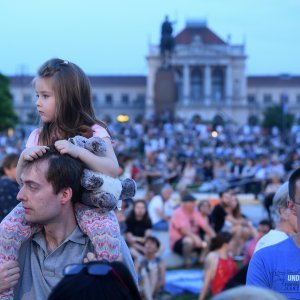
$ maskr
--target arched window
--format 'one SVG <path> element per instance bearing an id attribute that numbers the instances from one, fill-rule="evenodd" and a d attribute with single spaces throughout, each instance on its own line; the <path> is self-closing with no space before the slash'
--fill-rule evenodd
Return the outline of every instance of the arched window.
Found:
<path id="1" fill-rule="evenodd" d="M 218 102 L 220 102 L 225 100 L 224 93 L 224 71 L 222 68 L 218 67 L 219 68 L 215 68 L 212 73 L 212 97 L 213 101 Z"/>
<path id="2" fill-rule="evenodd" d="M 204 98 L 203 76 L 203 71 L 198 67 L 193 69 L 192 68 L 191 77 L 191 97 L 192 101 L 196 101 L 199 102 L 203 100 Z"/>
<path id="3" fill-rule="evenodd" d="M 176 102 L 181 102 L 183 98 L 183 79 L 182 70 L 180 69 L 176 69 L 175 74 L 176 93 Z"/>

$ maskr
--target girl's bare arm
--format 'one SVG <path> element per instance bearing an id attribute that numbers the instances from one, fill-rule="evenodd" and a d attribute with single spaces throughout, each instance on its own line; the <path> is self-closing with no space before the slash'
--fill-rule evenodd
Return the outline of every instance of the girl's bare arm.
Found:
<path id="1" fill-rule="evenodd" d="M 109 176 L 114 177 L 118 177 L 119 166 L 118 161 L 109 138 L 102 138 L 106 143 L 107 151 L 104 157 L 97 156 L 88 150 L 75 145 L 70 142 L 66 140 L 60 140 L 55 142 L 55 146 L 58 151 L 62 154 L 68 154 L 72 156 L 81 160 L 85 164 L 87 168 L 97 172 L 101 172 Z"/>

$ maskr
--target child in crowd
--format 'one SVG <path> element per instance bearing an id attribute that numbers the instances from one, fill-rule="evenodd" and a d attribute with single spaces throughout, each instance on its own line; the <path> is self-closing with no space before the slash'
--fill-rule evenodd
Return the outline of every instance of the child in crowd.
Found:
<path id="1" fill-rule="evenodd" d="M 246 246 L 245 250 L 244 255 L 243 265 L 247 265 L 249 263 L 252 256 L 254 252 L 256 246 L 259 240 L 265 235 L 272 229 L 272 225 L 270 221 L 268 220 L 261 220 L 258 225 L 257 232 L 256 236 L 247 243 Z"/>
<path id="2" fill-rule="evenodd" d="M 144 250 L 144 257 L 138 262 L 137 267 L 138 273 L 141 279 L 141 287 L 143 295 L 146 300 L 150 300 L 154 299 L 155 295 L 161 291 L 164 286 L 165 282 L 166 265 L 159 256 L 158 254 L 160 247 L 160 243 L 158 239 L 152 236 L 148 236 L 145 241 Z"/>
<path id="3" fill-rule="evenodd" d="M 16 198 L 19 190 L 18 182 L 17 184 L 16 179 L 16 168 L 19 157 L 16 153 L 12 153 L 5 156 L 2 162 L 0 169 L 0 176 L 1 174 L 0 181 L 0 221 L 19 203 Z"/>
<path id="4" fill-rule="evenodd" d="M 232 238 L 232 234 L 228 232 L 219 232 L 217 236 L 212 239 L 210 248 L 211 252 L 207 256 L 205 262 L 205 269 L 204 282 L 199 296 L 199 300 L 204 300 L 210 289 L 213 296 L 219 293 L 223 290 L 226 283 L 236 274 L 238 270 L 237 266 L 232 258 L 229 254 L 230 250 L 230 241 Z"/>
<path id="5" fill-rule="evenodd" d="M 19 181 L 22 170 L 27 161 L 33 160 L 45 153 L 48 145 L 53 145 L 62 154 L 67 154 L 82 161 L 88 169 L 113 177 L 118 176 L 119 165 L 111 143 L 111 137 L 105 124 L 96 119 L 92 106 L 90 84 L 86 75 L 76 64 L 60 59 L 50 59 L 40 67 L 33 83 L 36 94 L 36 105 L 43 126 L 34 130 L 29 136 L 25 150 L 21 153 L 17 168 L 17 180 Z M 120 258 L 120 251 L 123 246 L 117 219 L 113 210 L 103 213 L 103 209 L 92 208 L 79 203 L 75 207 L 75 213 L 80 226 L 84 233 L 88 235 L 94 246 L 97 258 L 112 261 Z M 87 138 L 100 137 L 106 142 L 106 156 L 100 157 L 85 149 L 70 143 L 68 139 L 77 135 Z M 10 225 L 11 219 L 4 219 L 5 227 L 13 226 L 16 231 L 16 245 L 20 245 L 31 234 L 30 225 L 25 220 L 25 212 L 21 206 L 18 212 L 22 216 Z M 5 240 L 1 240 L 2 247 L 0 252 L 4 252 Z M 22 224 L 17 224 L 18 220 Z"/>

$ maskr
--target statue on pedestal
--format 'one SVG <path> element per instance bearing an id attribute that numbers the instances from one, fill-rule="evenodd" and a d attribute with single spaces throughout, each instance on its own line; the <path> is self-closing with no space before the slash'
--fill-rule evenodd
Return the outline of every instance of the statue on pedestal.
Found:
<path id="1" fill-rule="evenodd" d="M 169 21 L 168 16 L 166 16 L 164 22 L 162 23 L 161 30 L 161 31 L 160 52 L 162 60 L 162 67 L 167 69 L 170 65 L 171 54 L 172 54 L 174 47 L 174 39 L 172 35 L 173 31 L 172 22 Z"/>

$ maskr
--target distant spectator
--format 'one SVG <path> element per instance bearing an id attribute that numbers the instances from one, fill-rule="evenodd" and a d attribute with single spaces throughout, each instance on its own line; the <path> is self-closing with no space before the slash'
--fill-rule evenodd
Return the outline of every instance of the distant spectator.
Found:
<path id="1" fill-rule="evenodd" d="M 281 163 L 277 154 L 273 154 L 270 161 L 270 165 L 268 167 L 268 178 L 272 178 L 275 173 L 279 178 L 281 180 L 283 179 L 285 174 L 284 165 Z"/>
<path id="2" fill-rule="evenodd" d="M 244 257 L 243 264 L 246 265 L 248 264 L 254 252 L 256 246 L 259 240 L 265 235 L 272 229 L 272 225 L 270 221 L 268 220 L 263 220 L 259 222 L 257 230 L 257 235 L 247 243 L 246 248 L 244 253 Z"/>
<path id="3" fill-rule="evenodd" d="M 168 230 L 169 226 L 169 221 L 172 214 L 172 205 L 170 200 L 173 193 L 173 189 L 171 185 L 167 184 L 163 186 L 163 187 L 160 194 L 154 196 L 150 201 L 148 208 L 149 215 L 152 223 L 152 228 L 155 230 Z"/>
<path id="4" fill-rule="evenodd" d="M 257 232 L 252 223 L 248 220 L 246 216 L 242 214 L 239 201 L 236 194 L 232 193 L 231 195 L 230 204 L 227 210 L 226 220 L 224 225 L 223 230 L 231 232 L 233 236 L 231 243 L 232 251 L 233 255 L 237 255 L 238 256 L 243 254 L 244 247 L 247 240 L 252 237 L 256 236 Z"/>
<path id="5" fill-rule="evenodd" d="M 16 180 L 16 168 L 19 157 L 17 154 L 7 154 L 3 160 L 0 170 L 0 176 L 1 174 L 0 181 L 0 222 L 19 202 L 16 197 L 19 191 L 19 186 Z"/>
<path id="6" fill-rule="evenodd" d="M 207 225 L 208 224 L 210 227 L 209 218 L 209 217 L 212 211 L 212 208 L 208 200 L 203 200 L 199 202 L 198 206 L 198 210 Z M 205 240 L 208 244 L 208 246 L 210 246 L 210 243 L 211 237 L 205 233 L 205 232 L 201 227 L 200 230 L 200 237 Z M 202 264 L 209 250 L 209 247 L 207 247 L 202 250 L 199 259 L 199 263 Z"/>
<path id="7" fill-rule="evenodd" d="M 279 174 L 273 173 L 270 179 L 270 180 L 269 184 L 268 182 L 264 190 L 264 207 L 266 208 L 268 215 L 269 219 L 272 220 L 270 208 L 272 204 L 274 195 L 280 186 L 281 185 L 281 181 L 280 176 L 277 175 Z"/>
<path id="8" fill-rule="evenodd" d="M 158 157 L 156 152 L 150 152 L 147 154 L 147 158 L 144 173 L 145 178 L 149 188 L 151 190 L 156 194 L 160 193 L 162 188 L 165 183 L 166 178 L 167 174 L 166 166 L 164 164 Z"/>
<path id="9" fill-rule="evenodd" d="M 180 178 L 176 188 L 178 191 L 182 191 L 186 189 L 189 185 L 192 185 L 195 181 L 195 180 L 197 173 L 195 166 L 192 161 L 191 158 L 187 158 L 183 167 L 182 173 L 180 176 Z"/>
<path id="10" fill-rule="evenodd" d="M 165 282 L 166 268 L 165 264 L 162 259 L 158 255 L 160 247 L 160 243 L 158 239 L 152 236 L 148 236 L 145 241 L 144 255 L 138 263 L 137 269 L 138 273 L 141 277 L 141 286 L 143 295 L 146 300 L 150 300 L 154 299 L 156 295 L 162 292 Z"/>
<path id="11" fill-rule="evenodd" d="M 170 248 L 176 253 L 183 256 L 184 262 L 185 267 L 191 267 L 191 255 L 195 250 L 199 253 L 208 246 L 208 243 L 200 238 L 200 229 L 202 228 L 207 235 L 211 238 L 216 235 L 214 231 L 197 210 L 195 203 L 196 199 L 193 195 L 189 194 L 182 195 L 181 204 L 174 212 L 171 219 L 170 226 Z"/>
<path id="12" fill-rule="evenodd" d="M 239 180 L 241 178 L 244 166 L 243 162 L 241 158 L 242 157 L 235 156 L 237 157 L 234 157 L 232 165 L 230 169 L 230 175 L 232 180 Z"/>
<path id="13" fill-rule="evenodd" d="M 167 161 L 166 165 L 167 169 L 166 182 L 167 182 L 173 186 L 176 185 L 180 177 L 180 164 L 177 157 L 171 156 Z"/>
<path id="14" fill-rule="evenodd" d="M 143 200 L 136 200 L 133 205 L 133 208 L 126 220 L 126 233 L 125 233 L 127 245 L 128 245 L 132 255 L 133 255 L 133 258 L 137 258 L 138 254 L 144 254 L 144 246 L 146 237 L 151 235 L 151 231 L 152 225 L 147 209 L 146 202 Z"/>
<path id="15" fill-rule="evenodd" d="M 225 285 L 238 271 L 237 265 L 236 264 L 229 254 L 230 250 L 230 245 L 229 245 L 232 235 L 228 232 L 219 232 L 217 236 L 212 239 L 210 248 L 211 252 L 208 255 L 205 261 L 204 276 L 204 282 L 199 296 L 199 300 L 204 300 L 209 291 L 211 291 L 212 295 L 216 295 L 222 291 Z"/>
<path id="16" fill-rule="evenodd" d="M 210 158 L 206 158 L 203 163 L 202 174 L 202 180 L 205 181 L 209 181 L 213 179 L 214 177 L 213 167 L 213 163 L 211 159 Z"/>
<path id="17" fill-rule="evenodd" d="M 220 203 L 215 206 L 210 216 L 210 221 L 212 225 L 212 226 L 217 233 L 221 231 L 225 223 L 227 212 L 226 210 L 229 208 L 232 195 L 233 191 L 230 189 L 225 189 L 219 193 L 220 201 Z"/>

